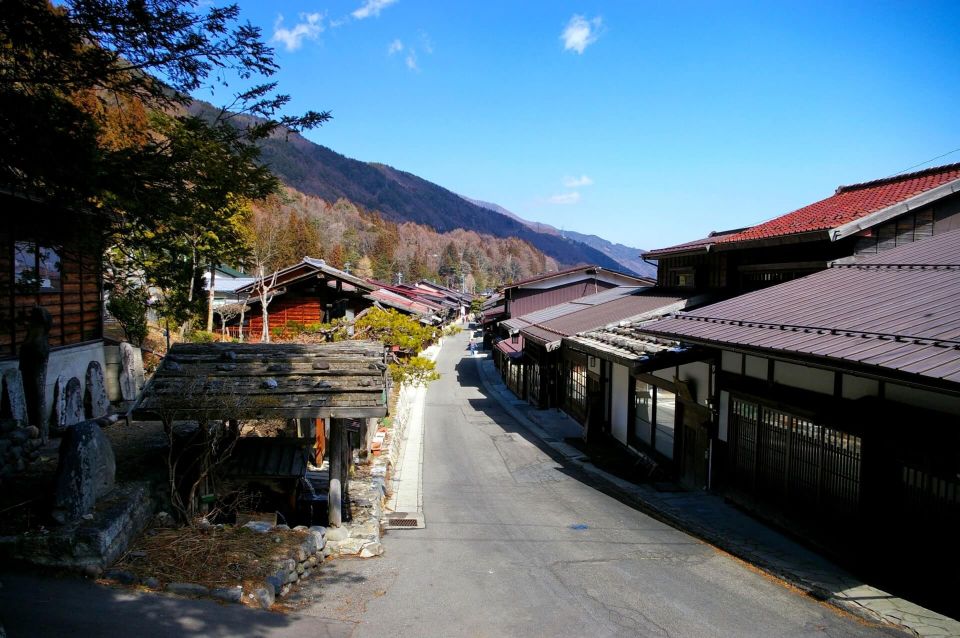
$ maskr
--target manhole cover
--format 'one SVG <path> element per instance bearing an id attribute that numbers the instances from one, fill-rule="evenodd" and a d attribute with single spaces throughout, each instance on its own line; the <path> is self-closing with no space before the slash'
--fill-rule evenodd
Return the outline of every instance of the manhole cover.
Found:
<path id="1" fill-rule="evenodd" d="M 384 529 L 423 529 L 425 526 L 423 515 L 419 513 L 394 512 L 387 515 L 385 519 Z"/>

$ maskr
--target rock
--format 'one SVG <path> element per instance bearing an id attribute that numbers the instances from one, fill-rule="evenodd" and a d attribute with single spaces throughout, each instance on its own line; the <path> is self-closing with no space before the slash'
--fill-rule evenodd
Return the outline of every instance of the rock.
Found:
<path id="1" fill-rule="evenodd" d="M 304 573 L 305 569 L 303 563 L 298 563 L 296 568 L 296 572 L 298 576 L 300 576 Z"/>
<path id="2" fill-rule="evenodd" d="M 266 579 L 266 584 L 273 588 L 274 593 L 279 594 L 282 588 L 286 583 L 286 572 L 269 575 Z"/>
<path id="3" fill-rule="evenodd" d="M 307 569 L 311 569 L 316 566 L 318 560 L 316 556 L 310 556 L 312 557 L 308 558 L 305 564 Z"/>
<path id="4" fill-rule="evenodd" d="M 289 525 L 283 524 L 279 524 L 274 527 L 275 530 L 285 531 L 289 531 L 290 529 Z"/>
<path id="5" fill-rule="evenodd" d="M 20 369 L 10 368 L 3 371 L 0 393 L 0 417 L 7 419 L 13 419 L 23 422 L 27 422 L 27 408 L 22 375 Z"/>
<path id="6" fill-rule="evenodd" d="M 147 577 L 142 580 L 142 584 L 150 589 L 159 590 L 161 586 L 160 582 L 157 578 L 153 577 Z"/>
<path id="7" fill-rule="evenodd" d="M 298 525 L 293 528 L 294 531 L 303 532 L 307 531 L 308 527 L 304 525 Z"/>
<path id="8" fill-rule="evenodd" d="M 91 565 L 85 565 L 82 570 L 84 575 L 90 578 L 98 578 L 102 573 L 102 568 L 97 565 Z"/>
<path id="9" fill-rule="evenodd" d="M 173 582 L 175 583 L 169 583 L 166 587 L 166 591 L 180 595 L 195 596 L 205 596 L 209 594 L 209 589 L 205 586 L 193 583 Z"/>
<path id="10" fill-rule="evenodd" d="M 267 522 L 261 521 L 251 521 L 241 526 L 244 528 L 249 529 L 254 532 L 264 534 L 269 532 L 273 529 L 273 525 Z"/>
<path id="11" fill-rule="evenodd" d="M 96 419 L 106 415 L 109 412 L 110 404 L 107 394 L 102 367 L 98 361 L 91 361 L 88 365 L 85 378 L 84 406 L 86 419 Z"/>
<path id="12" fill-rule="evenodd" d="M 307 529 L 311 532 L 319 534 L 323 537 L 326 533 L 326 528 L 322 526 L 311 526 Z"/>
<path id="13" fill-rule="evenodd" d="M 134 584 L 138 582 L 138 578 L 131 571 L 116 569 L 111 569 L 104 572 L 104 578 L 123 584 L 128 585 Z"/>
<path id="14" fill-rule="evenodd" d="M 18 458 L 14 465 L 14 472 L 17 473 L 23 472 L 26 468 L 26 463 L 23 458 Z"/>
<path id="15" fill-rule="evenodd" d="M 291 586 L 289 585 L 285 585 L 281 588 L 280 593 L 279 592 L 280 597 L 285 597 L 289 594 L 291 590 Z"/>
<path id="16" fill-rule="evenodd" d="M 116 466 L 114 454 L 109 441 L 95 421 L 86 421 L 72 426 L 65 434 L 60 446 L 54 501 L 53 518 L 63 524 L 74 520 L 91 511 L 97 500 L 108 492 L 114 487 Z"/>
<path id="17" fill-rule="evenodd" d="M 276 389 L 278 386 L 278 382 L 272 378 L 268 378 L 261 382 L 260 387 L 263 389 Z"/>
<path id="18" fill-rule="evenodd" d="M 15 430 L 8 435 L 8 439 L 14 444 L 18 444 L 26 442 L 30 438 L 24 427 L 19 429 Z"/>
<path id="19" fill-rule="evenodd" d="M 349 538 L 336 543 L 335 552 L 340 555 L 356 555 L 360 553 L 363 546 L 369 542 L 365 539 Z"/>
<path id="20" fill-rule="evenodd" d="M 304 579 L 309 578 L 309 577 L 312 573 L 313 569 L 311 568 L 306 568 L 302 574 L 301 575 L 301 580 Z"/>
<path id="21" fill-rule="evenodd" d="M 333 553 L 332 547 L 329 545 L 325 545 L 325 546 L 322 552 L 323 557 L 326 558 L 330 557 Z"/>
<path id="22" fill-rule="evenodd" d="M 9 419 L 5 418 L 0 420 L 0 433 L 6 433 L 14 430 L 22 426 L 22 421 L 14 419 Z"/>
<path id="23" fill-rule="evenodd" d="M 153 523 L 154 527 L 165 528 L 171 528 L 175 526 L 175 519 L 167 511 L 160 511 L 154 516 Z"/>
<path id="24" fill-rule="evenodd" d="M 368 558 L 383 555 L 383 548 L 381 542 L 370 542 L 364 545 L 360 553 L 360 558 Z"/>
<path id="25" fill-rule="evenodd" d="M 327 541 L 339 541 L 347 539 L 349 536 L 349 532 L 346 528 L 340 527 L 335 528 L 331 528 L 327 529 L 325 537 Z"/>
<path id="26" fill-rule="evenodd" d="M 287 584 L 291 584 L 295 582 L 299 579 L 299 576 L 296 570 L 290 572 L 287 576 L 286 580 Z"/>
<path id="27" fill-rule="evenodd" d="M 40 439 L 41 433 L 38 427 L 31 425 L 23 429 L 28 438 L 33 439 Z"/>
<path id="28" fill-rule="evenodd" d="M 23 451 L 22 446 L 16 445 L 12 445 L 7 452 L 8 455 L 11 459 L 18 458 L 22 455 Z"/>
<path id="29" fill-rule="evenodd" d="M 242 587 L 238 585 L 239 586 L 224 588 L 217 588 L 210 591 L 211 597 L 225 602 L 236 603 L 241 603 L 243 594 Z"/>
<path id="30" fill-rule="evenodd" d="M 272 586 L 266 586 L 256 589 L 254 592 L 254 596 L 261 608 L 268 609 L 275 603 L 275 593 Z"/>

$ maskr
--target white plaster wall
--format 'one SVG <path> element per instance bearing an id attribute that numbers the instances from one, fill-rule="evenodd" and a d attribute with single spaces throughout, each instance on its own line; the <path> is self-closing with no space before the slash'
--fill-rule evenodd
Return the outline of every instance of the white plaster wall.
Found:
<path id="1" fill-rule="evenodd" d="M 628 369 L 624 366 L 613 363 L 611 380 L 612 384 L 611 407 L 611 430 L 614 438 L 626 445 L 628 441 L 628 407 L 630 378 Z"/>
<path id="2" fill-rule="evenodd" d="M 871 379 L 844 374 L 842 381 L 842 395 L 844 399 L 857 399 L 865 397 L 875 397 L 879 395 L 879 383 L 876 379 Z"/>
<path id="3" fill-rule="evenodd" d="M 885 396 L 888 400 L 937 411 L 944 412 L 960 417 L 960 397 L 953 396 L 891 383 L 886 383 L 885 388 Z"/>
<path id="4" fill-rule="evenodd" d="M 724 350 L 721 354 L 721 369 L 726 372 L 741 374 L 742 359 L 742 355 L 740 353 Z"/>
<path id="5" fill-rule="evenodd" d="M 651 373 L 652 375 L 665 380 L 669 381 L 673 381 L 676 374 L 676 366 L 672 366 L 670 367 L 656 370 Z"/>
<path id="6" fill-rule="evenodd" d="M 689 382 L 693 387 L 695 393 L 694 397 L 697 403 L 704 406 L 708 405 L 709 398 L 710 378 L 710 365 L 704 362 L 695 362 L 679 366 L 678 379 Z"/>
<path id="7" fill-rule="evenodd" d="M 764 380 L 766 380 L 768 376 L 768 358 L 746 355 L 745 366 L 745 372 L 746 376 Z"/>
<path id="8" fill-rule="evenodd" d="M 62 374 L 67 378 L 76 377 L 85 392 L 85 380 L 87 367 L 91 361 L 98 361 L 106 373 L 103 342 L 96 342 L 51 351 L 48 362 L 46 396 L 46 404 L 44 412 L 44 418 L 49 420 L 52 409 L 54 389 L 57 377 Z M 14 359 L 0 362 L 0 372 L 5 369 L 18 367 L 19 361 Z"/>
<path id="9" fill-rule="evenodd" d="M 728 427 L 729 405 L 729 392 L 721 390 L 720 395 L 718 431 L 718 438 L 722 441 L 726 442 L 728 439 Z"/>
<path id="10" fill-rule="evenodd" d="M 834 390 L 834 375 L 832 371 L 798 365 L 776 360 L 774 370 L 774 382 L 780 384 L 820 393 L 833 395 Z"/>

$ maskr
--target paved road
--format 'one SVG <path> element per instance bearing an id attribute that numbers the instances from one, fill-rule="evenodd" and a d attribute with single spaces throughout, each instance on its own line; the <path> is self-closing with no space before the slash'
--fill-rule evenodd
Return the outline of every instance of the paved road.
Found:
<path id="1" fill-rule="evenodd" d="M 369 577 L 384 584 L 358 616 L 357 636 L 430 636 L 807 636 L 869 636 L 894 632 L 865 624 L 788 589 L 701 542 L 640 513 L 594 489 L 557 463 L 482 391 L 474 361 L 467 355 L 465 334 L 446 344 L 438 361 L 443 377 L 429 387 L 425 414 L 423 497 L 426 529 L 389 532 L 384 542 L 387 554 Z"/>
<path id="2" fill-rule="evenodd" d="M 648 517 L 592 488 L 584 479 L 556 462 L 481 390 L 475 363 L 467 354 L 465 333 L 445 345 L 438 362 L 444 377 L 430 385 L 425 412 L 424 505 L 427 529 L 390 532 L 385 539 L 386 556 L 375 560 L 337 560 L 324 567 L 323 575 L 288 601 L 300 610 L 285 615 L 96 585 L 85 581 L 0 573 L 0 617 L 10 638 L 129 636 L 140 638 L 184 636 L 295 637 L 566 636 L 676 636 L 868 636 L 901 634 L 865 624 L 783 587 L 705 544 Z"/>

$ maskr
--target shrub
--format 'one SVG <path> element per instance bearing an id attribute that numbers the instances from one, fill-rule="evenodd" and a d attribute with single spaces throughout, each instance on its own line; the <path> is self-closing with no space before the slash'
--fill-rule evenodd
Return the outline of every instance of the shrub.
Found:
<path id="1" fill-rule="evenodd" d="M 215 333 L 202 330 L 194 330 L 186 335 L 187 341 L 194 343 L 211 343 L 218 341 L 218 337 Z"/>
<path id="2" fill-rule="evenodd" d="M 107 307 L 108 311 L 119 323 L 128 341 L 135 346 L 141 346 L 148 333 L 148 327 L 146 314 L 148 305 L 149 294 L 146 289 L 138 286 L 132 286 L 122 289 L 116 288 L 111 292 Z"/>
<path id="3" fill-rule="evenodd" d="M 432 381 L 439 379 L 440 375 L 436 371 L 436 366 L 434 362 L 424 357 L 415 356 L 408 359 L 395 363 L 389 365 L 391 376 L 394 382 L 398 384 L 423 385 Z"/>

